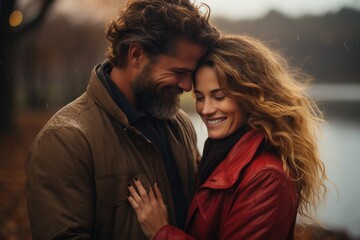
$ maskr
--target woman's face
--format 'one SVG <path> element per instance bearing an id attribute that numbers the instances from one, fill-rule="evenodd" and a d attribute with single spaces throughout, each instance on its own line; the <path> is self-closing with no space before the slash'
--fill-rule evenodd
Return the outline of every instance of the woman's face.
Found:
<path id="1" fill-rule="evenodd" d="M 238 103 L 234 100 L 226 96 L 220 88 L 217 76 L 214 70 L 208 66 L 202 66 L 197 71 L 195 77 L 196 79 L 194 89 L 196 100 L 196 110 L 205 124 L 207 128 L 209 138 L 214 139 L 221 139 L 230 135 L 240 128 L 245 123 L 244 114 Z"/>

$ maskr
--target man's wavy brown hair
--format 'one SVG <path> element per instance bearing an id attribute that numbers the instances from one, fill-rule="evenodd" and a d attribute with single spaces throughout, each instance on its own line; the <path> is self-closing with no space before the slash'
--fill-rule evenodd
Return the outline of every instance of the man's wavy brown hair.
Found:
<path id="1" fill-rule="evenodd" d="M 265 134 L 265 143 L 267 147 L 275 149 L 280 155 L 286 172 L 296 181 L 298 189 L 299 207 L 298 212 L 307 219 L 312 220 L 313 210 L 315 210 L 327 191 L 325 183 L 327 179 L 324 165 L 319 155 L 317 134 L 319 130 L 319 125 L 323 121 L 321 112 L 305 91 L 307 84 L 311 78 L 307 74 L 291 69 L 288 65 L 286 60 L 274 51 L 269 49 L 263 42 L 247 36 L 230 35 L 224 37 L 219 41 L 201 64 L 208 65 L 214 69 L 219 80 L 219 85 L 227 95 L 238 102 L 244 111 L 247 119 L 247 124 L 252 128 L 257 129 Z"/>
<path id="2" fill-rule="evenodd" d="M 122 67 L 126 65 L 128 50 L 130 45 L 134 43 L 140 44 L 145 52 L 151 58 L 155 58 L 161 54 L 171 54 L 177 39 L 184 39 L 201 44 L 206 47 L 210 47 L 219 38 L 219 33 L 217 29 L 209 24 L 209 18 L 210 10 L 208 6 L 203 4 L 197 7 L 187 0 L 129 0 L 124 8 L 120 10 L 119 17 L 111 21 L 107 27 L 106 36 L 110 43 L 107 52 L 108 57 L 112 64 L 117 67 Z M 204 8 L 203 14 L 199 11 Z"/>

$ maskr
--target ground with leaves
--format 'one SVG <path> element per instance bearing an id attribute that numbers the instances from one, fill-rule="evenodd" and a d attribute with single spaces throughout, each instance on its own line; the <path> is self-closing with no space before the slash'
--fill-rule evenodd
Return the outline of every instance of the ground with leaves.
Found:
<path id="1" fill-rule="evenodd" d="M 20 239 L 25 240 L 31 238 L 29 223 L 27 214 L 25 186 L 26 180 L 25 168 L 26 164 L 26 157 L 32 142 L 37 133 L 48 119 L 51 115 L 44 113 L 34 113 L 26 112 L 16 116 L 16 129 L 13 133 L 0 136 L 0 222 L 0 239 L 9 239 L 7 240 Z"/>

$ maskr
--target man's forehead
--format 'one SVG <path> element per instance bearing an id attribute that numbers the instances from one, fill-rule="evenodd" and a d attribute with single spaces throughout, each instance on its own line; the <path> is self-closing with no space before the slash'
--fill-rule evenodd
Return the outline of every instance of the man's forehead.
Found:
<path id="1" fill-rule="evenodd" d="M 204 54 L 206 50 L 206 47 L 200 44 L 190 40 L 184 39 L 180 39 L 176 41 L 173 46 L 173 55 L 188 54 Z"/>
<path id="2" fill-rule="evenodd" d="M 187 40 L 180 39 L 175 41 L 172 48 L 168 53 L 162 54 L 155 58 L 152 63 L 156 65 L 160 64 L 163 68 L 165 65 L 167 69 L 174 71 L 186 71 L 193 72 L 196 68 L 200 59 L 202 58 L 206 51 L 206 48 L 200 44 Z"/>

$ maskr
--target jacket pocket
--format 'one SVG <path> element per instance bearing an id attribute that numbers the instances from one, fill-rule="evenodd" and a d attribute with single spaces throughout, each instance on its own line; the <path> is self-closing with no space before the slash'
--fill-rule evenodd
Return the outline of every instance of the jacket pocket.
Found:
<path id="1" fill-rule="evenodd" d="M 113 207 L 117 207 L 128 203 L 127 197 L 128 193 L 128 182 L 134 186 L 133 180 L 136 176 L 140 180 L 147 192 L 149 191 L 149 183 L 146 174 L 129 174 L 111 173 L 108 174 L 103 174 L 96 177 L 96 186 L 97 196 L 99 200 L 103 205 Z"/>

